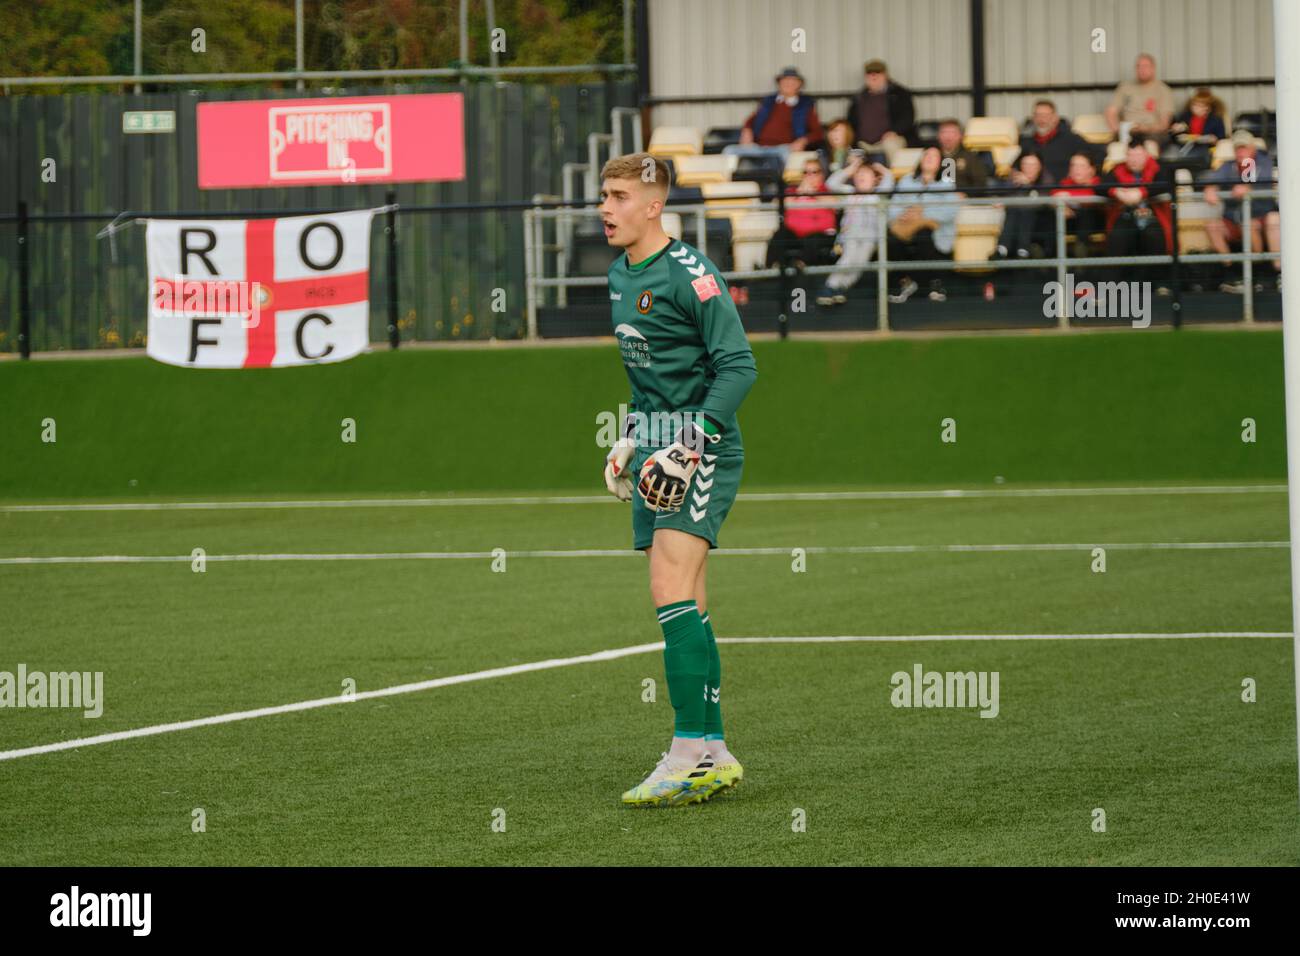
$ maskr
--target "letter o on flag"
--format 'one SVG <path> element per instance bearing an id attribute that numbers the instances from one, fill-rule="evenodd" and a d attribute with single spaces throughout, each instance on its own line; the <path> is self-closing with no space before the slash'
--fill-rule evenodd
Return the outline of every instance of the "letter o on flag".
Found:
<path id="1" fill-rule="evenodd" d="M 335 267 L 342 258 L 344 246 L 343 237 L 337 226 L 331 222 L 315 222 L 306 227 L 301 233 L 299 247 L 301 261 L 310 268 L 319 271 L 327 271 Z M 324 264 L 318 264 L 308 256 L 308 243 L 312 232 L 319 228 L 327 229 L 334 235 L 335 247 L 333 258 Z"/>

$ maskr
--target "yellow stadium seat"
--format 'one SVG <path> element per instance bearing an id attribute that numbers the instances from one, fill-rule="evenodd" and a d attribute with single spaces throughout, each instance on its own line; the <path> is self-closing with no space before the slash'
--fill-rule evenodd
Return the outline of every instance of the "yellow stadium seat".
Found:
<path id="1" fill-rule="evenodd" d="M 958 212 L 955 225 L 957 236 L 990 236 L 996 239 L 1003 227 L 1005 216 L 1004 209 L 994 206 L 964 206 Z"/>
<path id="2" fill-rule="evenodd" d="M 958 235 L 954 242 L 953 253 L 954 262 L 972 264 L 964 267 L 958 267 L 956 271 L 963 272 L 984 272 L 995 271 L 989 265 L 988 261 L 996 248 L 997 237 L 986 235 Z"/>
<path id="3" fill-rule="evenodd" d="M 974 117 L 968 122 L 963 142 L 969 150 L 991 150 L 996 147 L 1016 145 L 1019 139 L 1019 128 L 1014 119 L 1005 116 L 1001 117 Z"/>
<path id="4" fill-rule="evenodd" d="M 1092 144 L 1101 145 L 1109 143 L 1115 137 L 1103 114 L 1085 114 L 1076 117 L 1071 126 L 1074 132 L 1087 142 Z"/>
<path id="5" fill-rule="evenodd" d="M 681 155 L 674 159 L 675 185 L 686 187 L 729 182 L 739 162 L 739 158 L 735 155 L 712 154 L 708 155 Z"/>
<path id="6" fill-rule="evenodd" d="M 670 127 L 664 126 L 654 129 L 647 151 L 653 155 L 668 158 L 675 158 L 681 156 L 692 156 L 702 154 L 703 138 L 699 129 L 692 127 Z"/>
<path id="7" fill-rule="evenodd" d="M 1219 213 L 1212 206 L 1200 199 L 1180 199 L 1178 203 L 1178 235 L 1179 245 L 1181 253 L 1209 252 L 1213 251 L 1205 226 L 1206 222 L 1216 217 Z"/>
<path id="8" fill-rule="evenodd" d="M 912 173 L 917 167 L 924 149 L 908 147 L 895 150 L 890 161 L 890 172 L 897 180 Z"/>
<path id="9" fill-rule="evenodd" d="M 778 214 L 773 210 L 739 212 L 733 219 L 732 246 L 734 268 L 739 271 L 765 268 L 768 243 L 779 224 Z"/>
<path id="10" fill-rule="evenodd" d="M 1010 173 L 1012 166 L 1019 157 L 1021 152 L 1020 145 L 1016 145 L 996 147 L 992 150 L 996 176 L 1005 177 Z"/>
<path id="11" fill-rule="evenodd" d="M 749 211 L 746 207 L 752 206 L 760 197 L 760 190 L 757 182 L 749 181 L 729 181 L 717 183 L 705 183 L 700 186 L 707 208 L 706 215 L 712 218 L 731 218 L 733 225 L 733 233 L 738 219 Z"/>

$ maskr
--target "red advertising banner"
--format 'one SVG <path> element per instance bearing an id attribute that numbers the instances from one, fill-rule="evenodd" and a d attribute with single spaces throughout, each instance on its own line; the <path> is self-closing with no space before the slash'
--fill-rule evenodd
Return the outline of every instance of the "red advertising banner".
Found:
<path id="1" fill-rule="evenodd" d="M 448 93 L 315 99 L 209 102 L 197 105 L 198 177 L 201 189 L 381 183 L 464 179 L 465 171 L 462 94 Z"/>

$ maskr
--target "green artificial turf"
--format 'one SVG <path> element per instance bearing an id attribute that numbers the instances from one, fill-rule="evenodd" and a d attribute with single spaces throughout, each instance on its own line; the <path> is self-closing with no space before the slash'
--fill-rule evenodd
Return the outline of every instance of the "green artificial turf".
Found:
<path id="1" fill-rule="evenodd" d="M 741 789 L 702 806 L 640 811 L 621 808 L 617 796 L 649 771 L 668 742 L 673 717 L 657 651 L 0 762 L 0 857 L 12 864 L 838 864 L 1295 864 L 1300 861 L 1292 641 L 1279 638 L 1034 640 L 723 644 L 723 702 L 729 742 L 747 769 Z M 103 671 L 105 713 L 93 721 L 66 710 L 0 710 L 0 751 L 339 694 L 349 678 L 359 691 L 659 641 L 642 555 L 526 556 L 524 550 L 628 549 L 627 506 L 602 503 L 86 512 L 0 510 L 0 557 L 209 554 L 203 574 L 186 562 L 0 565 L 0 669 Z M 858 500 L 740 500 L 724 528 L 722 548 L 781 548 L 778 554 L 717 554 L 709 561 L 709 607 L 719 637 L 1290 630 L 1286 495 L 1265 490 L 1240 493 Z M 893 708 L 891 675 L 920 663 L 926 670 L 999 672 L 1000 713 L 986 720 L 972 709 Z M 217 555 L 493 551 L 505 549 L 504 573 L 487 556 L 323 561 L 219 561 Z M 952 544 L 1071 544 L 1064 550 L 938 551 Z M 858 554 L 814 549 L 910 545 L 932 549 Z M 1234 541 L 1236 548 L 1178 550 L 1150 544 Z M 1106 547 L 1106 573 L 1092 572 L 1094 546 Z M 792 571 L 794 548 L 810 549 L 805 572 Z M 205 810 L 207 832 L 190 831 L 194 809 Z M 1257 701 L 1241 701 L 1243 679 L 1255 680 Z M 643 702 L 644 680 L 657 680 L 657 702 Z M 1092 830 L 1094 808 L 1106 811 L 1106 833 Z"/>

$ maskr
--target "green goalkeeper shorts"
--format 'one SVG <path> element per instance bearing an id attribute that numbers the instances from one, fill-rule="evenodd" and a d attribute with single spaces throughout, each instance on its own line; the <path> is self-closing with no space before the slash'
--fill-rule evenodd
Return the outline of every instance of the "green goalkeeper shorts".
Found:
<path id="1" fill-rule="evenodd" d="M 633 547 L 638 551 L 652 546 L 654 531 L 659 528 L 670 528 L 686 532 L 706 539 L 712 549 L 717 547 L 718 533 L 737 495 L 743 467 L 743 451 L 705 452 L 688 488 L 685 502 L 677 512 L 656 512 L 649 509 L 635 484 L 642 465 L 656 449 L 638 447 L 630 474 L 634 482 L 632 503 Z"/>

